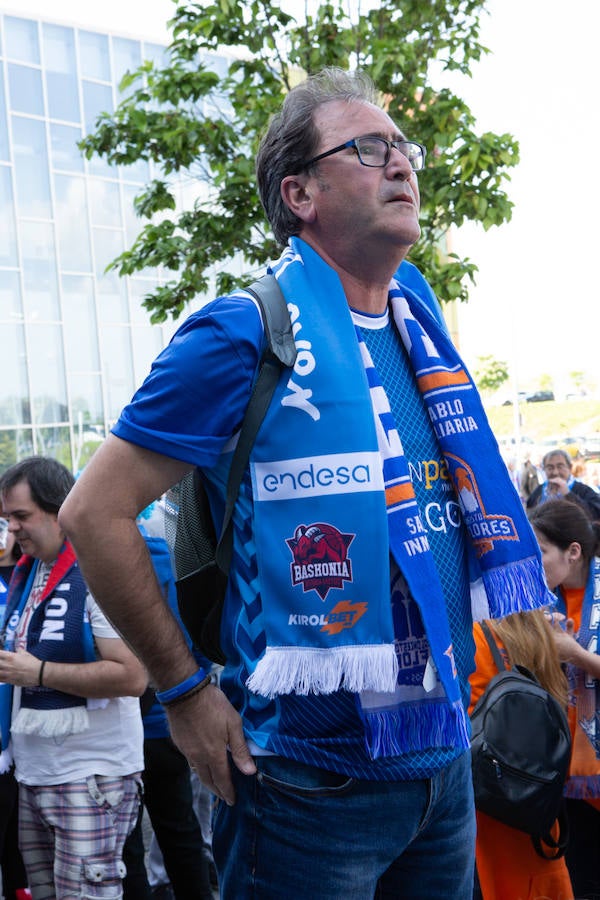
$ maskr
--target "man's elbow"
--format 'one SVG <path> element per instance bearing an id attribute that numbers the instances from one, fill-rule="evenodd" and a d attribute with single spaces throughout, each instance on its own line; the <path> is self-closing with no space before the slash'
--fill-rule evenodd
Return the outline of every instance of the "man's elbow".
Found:
<path id="1" fill-rule="evenodd" d="M 89 522 L 90 518 L 89 513 L 85 516 L 85 506 L 77 501 L 72 489 L 60 508 L 58 515 L 58 524 L 67 537 L 72 541 L 73 535 L 80 533 L 86 520 Z"/>

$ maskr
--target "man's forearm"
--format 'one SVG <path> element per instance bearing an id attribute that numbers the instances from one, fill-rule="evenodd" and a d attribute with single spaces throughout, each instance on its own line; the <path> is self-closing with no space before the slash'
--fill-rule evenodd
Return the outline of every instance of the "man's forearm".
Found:
<path id="1" fill-rule="evenodd" d="M 122 696 L 141 696 L 147 685 L 147 679 L 142 665 L 136 673 L 113 660 L 99 660 L 94 662 L 77 664 L 48 661 L 44 664 L 43 675 L 43 686 L 66 693 L 88 698 L 112 698 Z"/>
<path id="2" fill-rule="evenodd" d="M 113 537 L 108 555 L 112 558 L 107 562 L 102 543 L 89 553 L 86 537 L 81 535 L 76 547 L 81 568 L 92 594 L 115 628 L 146 666 L 156 687 L 165 688 L 182 680 L 197 668 L 186 641 L 160 590 L 146 545 L 135 524 L 122 523 L 120 535 Z"/>
<path id="3" fill-rule="evenodd" d="M 164 689 L 187 678 L 197 667 L 183 634 L 162 595 L 145 542 L 136 524 L 136 515 L 149 503 L 182 477 L 191 468 L 188 464 L 160 456 L 109 435 L 92 459 L 68 496 L 59 514 L 59 521 L 74 546 L 85 579 L 94 597 L 117 630 L 145 664 L 156 687 Z"/>

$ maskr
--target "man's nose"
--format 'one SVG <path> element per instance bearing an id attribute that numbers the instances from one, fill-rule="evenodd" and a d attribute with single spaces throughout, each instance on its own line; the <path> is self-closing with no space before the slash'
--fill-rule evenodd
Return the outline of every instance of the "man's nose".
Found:
<path id="1" fill-rule="evenodd" d="M 410 162 L 406 155 L 393 145 L 390 149 L 390 157 L 387 164 L 386 169 L 394 177 L 399 177 L 404 180 L 408 180 L 414 172 Z"/>

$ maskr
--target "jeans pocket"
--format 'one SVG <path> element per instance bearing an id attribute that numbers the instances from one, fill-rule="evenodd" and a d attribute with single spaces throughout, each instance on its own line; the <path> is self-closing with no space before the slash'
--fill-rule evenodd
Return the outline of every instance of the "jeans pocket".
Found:
<path id="1" fill-rule="evenodd" d="M 254 759 L 258 771 L 256 777 L 258 783 L 266 788 L 271 788 L 283 794 L 300 797 L 339 796 L 349 791 L 355 783 L 355 779 L 344 774 L 337 773 L 314 766 L 276 756 L 259 756 Z"/>

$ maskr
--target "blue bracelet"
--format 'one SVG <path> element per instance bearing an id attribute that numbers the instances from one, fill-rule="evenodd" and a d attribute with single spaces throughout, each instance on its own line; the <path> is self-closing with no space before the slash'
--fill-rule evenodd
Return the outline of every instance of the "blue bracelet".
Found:
<path id="1" fill-rule="evenodd" d="M 155 695 L 157 700 L 162 704 L 168 704 L 175 700 L 180 698 L 187 694 L 195 688 L 209 676 L 204 668 L 200 667 L 194 674 L 178 684 L 166 690 L 159 692 L 157 691 Z"/>

